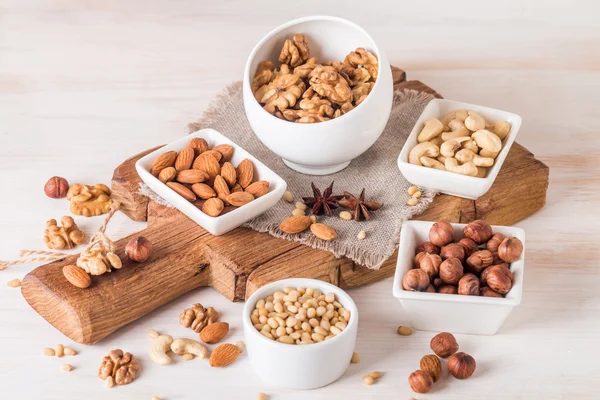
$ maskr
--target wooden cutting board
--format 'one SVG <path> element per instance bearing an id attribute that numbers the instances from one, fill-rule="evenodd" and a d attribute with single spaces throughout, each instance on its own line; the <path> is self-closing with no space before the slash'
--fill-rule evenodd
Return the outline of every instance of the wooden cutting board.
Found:
<path id="1" fill-rule="evenodd" d="M 177 210 L 158 205 L 138 193 L 140 179 L 135 170 L 134 163 L 153 148 L 127 160 L 116 168 L 112 181 L 113 199 L 122 202 L 121 210 L 135 221 L 148 221 L 148 227 L 116 242 L 117 252 L 123 261 L 123 269 L 93 279 L 92 287 L 84 290 L 76 288 L 67 282 L 62 275 L 62 266 L 75 263 L 77 255 L 36 268 L 22 281 L 22 293 L 29 304 L 43 317 L 72 340 L 85 344 L 93 344 L 118 329 L 191 290 L 209 285 L 231 301 L 242 301 L 258 288 L 272 281 L 293 277 L 315 278 L 330 282 L 345 289 L 356 287 L 392 276 L 395 268 L 396 253 L 378 270 L 370 270 L 345 258 L 337 259 L 330 253 L 240 227 L 223 236 L 214 237 Z M 512 147 L 495 183 L 487 194 L 475 201 L 446 195 L 439 195 L 428 210 L 417 218 L 421 220 L 442 220 L 465 223 L 482 217 L 492 224 L 511 225 L 542 208 L 545 203 L 549 172 L 549 168 L 516 142 Z M 141 264 L 129 261 L 124 253 L 124 247 L 131 238 L 140 235 L 147 237 L 155 246 L 150 259 Z M 410 89 L 431 93 L 441 98 L 434 90 L 418 81 L 406 81 L 404 71 L 393 67 L 395 87 L 399 89 Z"/>

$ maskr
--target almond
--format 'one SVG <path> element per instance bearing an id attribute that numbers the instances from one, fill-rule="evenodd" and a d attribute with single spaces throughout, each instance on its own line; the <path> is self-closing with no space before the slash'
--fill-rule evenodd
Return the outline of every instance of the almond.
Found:
<path id="1" fill-rule="evenodd" d="M 209 362 L 212 367 L 224 367 L 230 364 L 236 360 L 240 352 L 237 346 L 227 343 L 226 344 L 222 344 L 215 348 L 210 357 Z"/>
<path id="2" fill-rule="evenodd" d="M 232 157 L 234 150 L 232 146 L 227 144 L 222 144 L 214 147 L 212 150 L 216 151 L 222 154 L 223 160 L 224 161 L 228 161 Z"/>
<path id="3" fill-rule="evenodd" d="M 195 150 L 195 155 L 199 155 L 208 150 L 209 146 L 205 139 L 199 138 L 193 138 L 187 146 Z"/>
<path id="4" fill-rule="evenodd" d="M 214 157 L 217 161 L 218 162 L 220 162 L 223 156 L 222 155 L 222 154 L 214 150 L 209 150 L 203 153 L 204 154 L 208 154 Z"/>
<path id="5" fill-rule="evenodd" d="M 239 192 L 243 192 L 245 190 L 237 183 L 231 188 L 230 192 L 233 193 Z"/>
<path id="6" fill-rule="evenodd" d="M 270 185 L 269 182 L 265 181 L 258 181 L 253 183 L 252 183 L 244 190 L 249 193 L 250 193 L 256 198 L 260 197 L 268 193 Z"/>
<path id="7" fill-rule="evenodd" d="M 323 240 L 330 241 L 336 238 L 336 233 L 334 229 L 324 224 L 320 223 L 315 223 L 310 226 L 311 231 L 314 235 L 319 238 Z"/>
<path id="8" fill-rule="evenodd" d="M 240 207 L 254 200 L 254 196 L 252 194 L 245 192 L 234 192 L 236 193 L 232 193 L 226 197 L 227 202 L 234 206 Z"/>
<path id="9" fill-rule="evenodd" d="M 166 185 L 178 194 L 184 198 L 189 201 L 193 201 L 197 199 L 194 193 L 189 189 L 183 185 L 179 183 L 175 182 L 167 182 Z"/>
<path id="10" fill-rule="evenodd" d="M 224 204 L 222 200 L 218 198 L 211 198 L 206 200 L 202 206 L 201 210 L 206 214 L 213 217 L 218 217 L 216 216 L 220 215 L 224 208 Z"/>
<path id="11" fill-rule="evenodd" d="M 194 149 L 188 147 L 180 151 L 177 156 L 175 163 L 175 169 L 178 171 L 186 170 L 190 169 L 195 157 Z"/>
<path id="12" fill-rule="evenodd" d="M 65 277 L 70 283 L 76 287 L 81 288 L 87 288 L 92 284 L 91 279 L 89 275 L 81 268 L 75 265 L 67 265 L 63 267 L 63 273 Z"/>
<path id="13" fill-rule="evenodd" d="M 173 166 L 174 163 L 177 156 L 177 152 L 173 151 L 169 151 L 162 154 L 157 158 L 154 161 L 152 165 L 151 170 L 152 175 L 156 176 L 164 169 Z"/>
<path id="14" fill-rule="evenodd" d="M 216 197 L 216 192 L 209 186 L 203 183 L 197 183 L 192 185 L 191 189 L 196 195 L 202 199 L 207 199 L 211 198 Z"/>
<path id="15" fill-rule="evenodd" d="M 225 180 L 221 175 L 219 175 L 215 177 L 213 186 L 215 191 L 216 191 L 217 195 L 224 195 L 226 198 L 230 193 L 230 191 L 226 181 Z"/>
<path id="16" fill-rule="evenodd" d="M 162 170 L 161 170 L 158 176 L 158 178 L 161 182 L 165 183 L 173 180 L 175 177 L 177 173 L 176 169 L 173 167 L 168 167 Z"/>
<path id="17" fill-rule="evenodd" d="M 225 322 L 215 322 L 210 324 L 203 329 L 200 334 L 200 339 L 204 342 L 208 344 L 213 344 L 217 343 L 223 339 L 229 330 L 229 324 Z"/>
<path id="18" fill-rule="evenodd" d="M 198 169 L 205 172 L 209 175 L 210 179 L 214 179 L 218 175 L 220 174 L 221 168 L 217 160 L 211 155 L 205 152 L 199 155 L 195 160 L 192 167 L 194 169 Z"/>
<path id="19" fill-rule="evenodd" d="M 241 161 L 236 170 L 237 174 L 238 182 L 242 188 L 248 187 L 252 182 L 254 174 L 253 164 L 249 159 L 245 159 Z"/>
<path id="20" fill-rule="evenodd" d="M 193 169 L 189 169 L 187 170 L 182 170 L 177 173 L 176 180 L 181 183 L 186 183 L 191 184 L 203 182 L 210 178 L 204 171 Z"/>
<path id="21" fill-rule="evenodd" d="M 307 216 L 298 215 L 300 216 L 293 216 L 286 219 L 280 224 L 280 228 L 284 233 L 294 234 L 299 233 L 307 229 L 312 223 L 311 219 Z"/>
<path id="22" fill-rule="evenodd" d="M 226 162 L 222 165 L 221 170 L 221 175 L 225 180 L 229 186 L 230 187 L 234 186 L 236 184 L 237 176 L 236 170 L 231 163 L 227 162 Z"/>

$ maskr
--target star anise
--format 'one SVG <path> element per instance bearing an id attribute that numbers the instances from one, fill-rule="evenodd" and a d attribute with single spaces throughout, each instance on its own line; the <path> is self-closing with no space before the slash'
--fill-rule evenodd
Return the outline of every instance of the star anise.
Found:
<path id="1" fill-rule="evenodd" d="M 347 192 L 344 192 L 344 198 L 338 201 L 339 205 L 345 208 L 353 210 L 353 214 L 354 220 L 359 221 L 363 216 L 365 220 L 370 220 L 371 218 L 369 211 L 373 211 L 377 210 L 383 206 L 383 203 L 380 203 L 372 201 L 365 201 L 365 189 L 363 188 L 358 198 L 355 196 Z"/>
<path id="2" fill-rule="evenodd" d="M 343 196 L 336 195 L 332 195 L 332 190 L 334 182 L 331 183 L 330 186 L 325 189 L 323 193 L 311 182 L 311 186 L 313 191 L 313 197 L 303 197 L 304 204 L 310 207 L 313 215 L 318 215 L 324 212 L 327 216 L 332 216 L 332 212 L 331 209 L 335 209 L 339 206 L 335 203 L 339 200 L 343 198 Z"/>

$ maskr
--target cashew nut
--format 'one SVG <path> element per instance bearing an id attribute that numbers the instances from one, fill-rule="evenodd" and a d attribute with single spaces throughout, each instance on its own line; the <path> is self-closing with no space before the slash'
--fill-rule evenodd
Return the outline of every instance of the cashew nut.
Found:
<path id="1" fill-rule="evenodd" d="M 482 116 L 477 113 L 473 111 L 468 111 L 469 116 L 465 119 L 464 124 L 468 129 L 475 132 L 476 131 L 484 129 L 486 124 L 485 125 L 485 120 Z"/>
<path id="2" fill-rule="evenodd" d="M 470 140 L 470 136 L 465 136 L 451 139 L 443 143 L 440 148 L 440 152 L 443 156 L 448 157 L 454 157 L 455 152 L 461 147 L 461 143 L 465 141 Z"/>
<path id="3" fill-rule="evenodd" d="M 166 365 L 171 363 L 171 358 L 166 354 L 170 349 L 171 343 L 173 343 L 173 338 L 169 335 L 161 335 L 151 340 L 149 347 L 149 355 L 151 360 L 156 363 L 162 365 Z"/>
<path id="4" fill-rule="evenodd" d="M 454 158 L 447 158 L 445 162 L 445 167 L 447 171 L 469 176 L 477 176 L 478 170 L 474 163 L 470 161 L 464 164 L 460 165 L 459 166 L 458 161 Z"/>
<path id="5" fill-rule="evenodd" d="M 434 144 L 438 146 L 439 147 L 444 141 L 441 136 L 437 136 L 429 141 L 429 142 Z"/>
<path id="6" fill-rule="evenodd" d="M 494 163 L 494 159 L 489 157 L 484 157 L 479 155 L 475 155 L 473 159 L 473 162 L 476 166 L 481 167 L 489 167 L 493 165 Z"/>
<path id="7" fill-rule="evenodd" d="M 454 131 L 463 127 L 464 127 L 464 123 L 461 121 L 454 119 L 449 122 L 448 127 L 453 131 Z"/>
<path id="8" fill-rule="evenodd" d="M 425 166 L 428 167 L 437 169 L 441 170 L 445 170 L 445 165 L 440 162 L 432 158 L 426 157 L 425 156 L 420 158 L 421 163 Z"/>
<path id="9" fill-rule="evenodd" d="M 508 122 L 504 121 L 497 121 L 493 126 L 491 130 L 494 133 L 502 140 L 507 136 L 510 131 L 511 127 L 511 126 Z"/>
<path id="10" fill-rule="evenodd" d="M 486 157 L 494 158 L 494 159 L 498 156 L 499 152 L 495 152 L 484 149 L 482 149 L 479 153 L 481 156 Z"/>
<path id="11" fill-rule="evenodd" d="M 487 168 L 483 167 L 477 167 L 478 172 L 476 176 L 477 177 L 481 178 L 485 178 L 485 177 L 487 173 Z"/>
<path id="12" fill-rule="evenodd" d="M 179 338 L 172 342 L 170 346 L 171 350 L 176 354 L 180 355 L 187 354 L 192 354 L 199 357 L 204 359 L 208 357 L 208 352 L 206 347 L 201 343 L 191 339 Z"/>
<path id="13" fill-rule="evenodd" d="M 498 152 L 502 149 L 502 143 L 499 137 L 495 134 L 485 129 L 481 129 L 473 133 L 472 138 L 476 143 L 479 148 L 485 149 L 489 151 Z"/>
<path id="14" fill-rule="evenodd" d="M 471 136 L 471 132 L 465 127 L 463 126 L 458 129 L 453 131 L 447 132 L 443 132 L 441 136 L 442 141 L 447 141 L 451 139 L 463 136 Z"/>
<path id="15" fill-rule="evenodd" d="M 421 166 L 420 158 L 423 156 L 432 157 L 437 157 L 439 154 L 439 147 L 431 142 L 424 142 L 418 144 L 412 148 L 409 154 L 409 163 Z"/>
<path id="16" fill-rule="evenodd" d="M 446 157 L 441 155 L 440 154 L 437 158 L 436 156 L 436 160 L 442 163 L 445 163 Z"/>
<path id="17" fill-rule="evenodd" d="M 464 148 L 466 149 L 462 149 L 457 152 L 456 153 L 454 158 L 455 158 L 462 164 L 473 160 L 476 155 L 472 150 L 468 149 Z"/>
<path id="18" fill-rule="evenodd" d="M 479 148 L 474 140 L 470 140 L 463 143 L 462 142 L 462 146 L 464 149 L 468 149 L 470 150 L 474 153 L 476 154 L 479 152 Z"/>
<path id="19" fill-rule="evenodd" d="M 468 116 L 467 111 L 463 110 L 454 110 L 445 115 L 441 120 L 441 121 L 444 125 L 448 125 L 450 121 L 454 119 L 463 122 Z"/>
<path id="20" fill-rule="evenodd" d="M 425 121 L 425 124 L 422 130 L 417 137 L 417 141 L 420 143 L 428 141 L 435 137 L 440 135 L 442 133 L 444 126 L 438 119 L 434 118 L 430 118 Z"/>

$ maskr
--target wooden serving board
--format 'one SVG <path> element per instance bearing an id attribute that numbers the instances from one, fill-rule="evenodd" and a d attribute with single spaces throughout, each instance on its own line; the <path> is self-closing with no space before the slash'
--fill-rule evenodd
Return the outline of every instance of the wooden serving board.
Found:
<path id="1" fill-rule="evenodd" d="M 77 255 L 36 268 L 22 281 L 22 293 L 29 304 L 43 317 L 72 340 L 86 344 L 93 344 L 118 329 L 191 290 L 209 285 L 231 301 L 242 301 L 264 284 L 284 278 L 299 277 L 322 279 L 345 289 L 356 287 L 392 276 L 395 268 L 396 253 L 378 270 L 370 270 L 345 258 L 338 259 L 331 253 L 240 227 L 223 236 L 214 237 L 177 210 L 158 205 L 138 193 L 140 179 L 135 170 L 135 162 L 153 149 L 132 157 L 116 168 L 112 181 L 113 199 L 122 202 L 121 210 L 135 221 L 148 221 L 147 229 L 116 241 L 117 252 L 123 261 L 123 268 L 93 279 L 92 287 L 83 290 L 76 288 L 63 278 L 62 266 L 76 262 Z M 493 224 L 510 225 L 530 215 L 544 206 L 550 169 L 524 148 L 514 143 L 495 183 L 487 194 L 475 201 L 444 195 L 438 196 L 428 210 L 417 218 L 423 220 L 444 220 L 452 222 L 468 222 L 481 217 Z M 124 253 L 124 247 L 131 238 L 139 235 L 146 236 L 154 245 L 153 255 L 145 262 L 140 264 L 129 261 Z M 435 91 L 418 81 L 406 81 L 404 71 L 392 68 L 397 90 L 406 88 L 431 93 L 441 98 Z"/>

